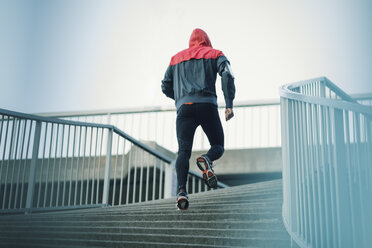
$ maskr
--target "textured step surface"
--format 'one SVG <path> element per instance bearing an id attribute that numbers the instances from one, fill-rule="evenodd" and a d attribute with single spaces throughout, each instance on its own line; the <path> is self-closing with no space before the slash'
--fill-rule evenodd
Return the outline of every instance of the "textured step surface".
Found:
<path id="1" fill-rule="evenodd" d="M 122 206 L 88 209 L 73 210 L 25 215 L 6 215 L 0 216 L 0 247 L 222 247 L 291 247 L 290 238 L 282 223 L 281 211 L 282 201 L 282 180 L 274 180 L 265 182 L 216 190 L 190 195 L 190 208 L 186 211 L 176 210 L 175 199 L 168 199 Z"/>

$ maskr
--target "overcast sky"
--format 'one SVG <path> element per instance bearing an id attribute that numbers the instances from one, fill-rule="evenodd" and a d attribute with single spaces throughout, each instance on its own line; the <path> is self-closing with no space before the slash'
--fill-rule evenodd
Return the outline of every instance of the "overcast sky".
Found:
<path id="1" fill-rule="evenodd" d="M 348 93 L 372 93 L 372 1 L 364 0 L 313 0 L 309 1 L 245 0 L 190 0 L 186 1 L 166 0 L 105 1 L 95 0 L 44 0 L 0 0 L 0 108 L 30 113 L 126 108 L 133 107 L 173 105 L 172 101 L 161 93 L 160 84 L 172 55 L 188 47 L 189 36 L 194 28 L 203 28 L 208 34 L 214 48 L 222 50 L 230 61 L 236 78 L 236 101 L 279 98 L 278 89 L 283 84 L 321 76 L 326 76 Z M 223 102 L 221 91 L 218 101 Z M 220 90 L 220 78 L 216 82 Z"/>

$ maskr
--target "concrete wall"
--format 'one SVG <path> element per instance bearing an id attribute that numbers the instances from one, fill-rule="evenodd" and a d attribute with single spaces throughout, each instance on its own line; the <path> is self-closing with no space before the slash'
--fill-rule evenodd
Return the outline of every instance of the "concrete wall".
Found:
<path id="1" fill-rule="evenodd" d="M 281 172 L 282 168 L 281 157 L 281 147 L 274 148 L 265 148 L 249 149 L 229 150 L 225 152 L 221 159 L 214 162 L 214 168 L 216 173 L 221 175 L 236 174 L 261 173 Z M 106 156 L 101 156 L 96 158 L 92 157 L 67 158 L 63 158 L 38 160 L 37 165 L 36 181 L 40 182 L 64 180 L 75 179 L 78 173 L 78 180 L 85 180 L 88 178 L 104 179 Z M 137 147 L 133 147 L 125 156 L 112 156 L 110 179 L 122 177 L 126 177 L 128 170 L 128 164 L 132 166 L 147 168 L 151 168 L 156 164 L 159 168 L 161 161 L 148 153 Z M 27 183 L 29 176 L 29 169 L 31 161 L 4 161 L 1 176 L 1 183 L 14 181 L 14 183 L 23 181 Z M 172 159 L 176 159 L 177 155 L 160 146 L 154 142 L 144 142 L 149 146 Z M 197 172 L 200 171 L 196 165 L 196 158 L 202 154 L 206 153 L 206 151 L 194 151 L 190 159 L 190 169 Z M 6 167 L 8 167 L 8 177 L 6 181 L 5 177 Z"/>
<path id="2" fill-rule="evenodd" d="M 225 175 L 230 174 L 240 174 L 259 173 L 263 173 L 282 172 L 282 162 L 281 147 L 275 147 L 273 148 L 259 148 L 247 149 L 227 150 L 220 159 L 214 162 L 214 169 L 217 174 Z M 196 165 L 196 158 L 201 155 L 206 153 L 206 151 L 193 151 L 190 161 L 190 169 L 196 171 L 200 171 Z"/>

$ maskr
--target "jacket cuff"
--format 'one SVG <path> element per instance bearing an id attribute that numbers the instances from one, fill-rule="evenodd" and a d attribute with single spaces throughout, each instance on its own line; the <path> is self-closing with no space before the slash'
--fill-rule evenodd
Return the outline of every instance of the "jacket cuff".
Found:
<path id="1" fill-rule="evenodd" d="M 226 107 L 227 108 L 233 108 L 233 100 L 231 99 L 225 99 Z"/>

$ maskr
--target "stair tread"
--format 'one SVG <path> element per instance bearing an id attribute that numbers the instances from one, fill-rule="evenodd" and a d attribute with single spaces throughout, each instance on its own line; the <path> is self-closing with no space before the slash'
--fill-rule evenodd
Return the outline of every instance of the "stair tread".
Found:
<path id="1" fill-rule="evenodd" d="M 29 242 L 30 247 L 88 247 L 119 247 L 123 245 L 130 247 L 235 247 L 288 247 L 290 243 L 290 238 L 284 227 L 281 214 L 282 198 L 282 180 L 275 180 L 258 183 L 210 191 L 189 195 L 190 207 L 187 211 L 177 211 L 174 198 L 125 205 L 121 206 L 59 211 L 58 212 L 36 213 L 29 215 L 0 215 L 0 244 L 17 244 L 16 237 L 20 245 Z M 21 232 L 25 234 L 20 237 L 16 236 Z"/>

